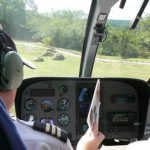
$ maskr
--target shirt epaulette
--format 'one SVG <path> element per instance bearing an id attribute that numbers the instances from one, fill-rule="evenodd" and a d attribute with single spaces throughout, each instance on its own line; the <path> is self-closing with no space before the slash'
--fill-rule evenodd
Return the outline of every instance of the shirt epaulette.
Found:
<path id="1" fill-rule="evenodd" d="M 17 121 L 18 121 L 23 124 L 31 127 L 35 130 L 51 135 L 57 138 L 66 143 L 68 138 L 68 133 L 65 131 L 56 126 L 49 123 L 42 122 L 38 121 L 25 121 L 17 119 Z"/>

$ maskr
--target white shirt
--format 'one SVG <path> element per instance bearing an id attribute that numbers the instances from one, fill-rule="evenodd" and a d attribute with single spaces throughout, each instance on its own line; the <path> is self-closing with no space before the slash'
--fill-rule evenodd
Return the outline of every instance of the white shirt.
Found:
<path id="1" fill-rule="evenodd" d="M 65 143 L 55 137 L 52 136 L 45 133 L 44 133 L 37 131 L 26 125 L 14 120 L 15 121 L 13 121 L 23 141 L 28 149 L 29 150 L 73 150 L 73 149 L 70 143 L 69 139 L 68 138 L 67 143 Z"/>
<path id="2" fill-rule="evenodd" d="M 150 139 L 143 141 L 137 141 L 129 144 L 127 148 L 127 150 L 150 150 Z"/>

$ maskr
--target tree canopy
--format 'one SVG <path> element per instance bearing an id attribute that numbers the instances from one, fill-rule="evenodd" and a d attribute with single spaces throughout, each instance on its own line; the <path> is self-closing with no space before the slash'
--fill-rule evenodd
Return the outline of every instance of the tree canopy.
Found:
<path id="1" fill-rule="evenodd" d="M 87 15 L 82 11 L 74 11 L 68 10 L 56 11 L 52 11 L 48 13 L 42 14 L 38 14 L 38 9 L 36 5 L 33 0 L 0 0 L 0 22 L 5 30 L 15 39 L 32 41 L 43 42 L 48 45 L 69 49 L 73 49 L 76 50 L 81 51 L 84 38 L 85 31 L 87 19 Z M 123 25 L 127 26 L 129 23 L 129 21 L 116 21 L 112 20 L 108 21 L 107 30 L 107 39 L 101 43 L 97 53 L 104 55 L 119 56 L 126 58 L 137 57 L 150 58 L 150 15 L 144 18 L 143 18 L 138 27 L 134 30 L 126 29 L 128 28 Z"/>

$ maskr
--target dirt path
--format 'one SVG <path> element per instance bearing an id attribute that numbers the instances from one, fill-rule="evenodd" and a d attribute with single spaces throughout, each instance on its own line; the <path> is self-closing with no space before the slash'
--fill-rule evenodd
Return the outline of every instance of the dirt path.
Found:
<path id="1" fill-rule="evenodd" d="M 99 62 L 112 62 L 125 63 L 135 64 L 144 65 L 142 64 L 146 65 L 150 65 L 150 62 L 138 62 L 134 61 L 122 60 L 106 59 L 95 58 L 97 59 L 94 61 Z"/>
<path id="2" fill-rule="evenodd" d="M 122 63 L 134 64 L 143 65 L 150 65 L 150 62 L 138 62 L 134 61 L 122 60 L 108 59 L 100 58 L 96 58 L 95 61 L 98 62 L 107 62 L 105 63 L 109 62 L 113 62 L 117 63 L 115 62 Z M 61 53 L 68 55 L 74 56 L 75 57 L 79 57 L 80 59 L 81 55 L 80 54 L 67 50 L 65 50 L 61 48 L 57 48 L 56 50 Z M 21 45 L 22 45 L 38 48 L 46 48 L 44 49 L 48 48 L 46 47 L 32 43 L 33 42 L 24 43 L 26 42 L 18 42 L 17 40 L 16 44 Z"/>

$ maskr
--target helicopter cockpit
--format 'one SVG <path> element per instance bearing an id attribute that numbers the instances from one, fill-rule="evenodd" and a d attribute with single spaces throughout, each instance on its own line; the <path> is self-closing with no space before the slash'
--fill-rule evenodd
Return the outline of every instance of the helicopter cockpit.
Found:
<path id="1" fill-rule="evenodd" d="M 103 144 L 107 146 L 126 145 L 134 141 L 147 140 L 150 136 L 150 85 L 149 81 L 150 67 L 150 40 L 149 36 L 150 30 L 150 5 L 149 0 L 141 0 L 140 3 L 136 1 L 132 2 L 128 0 L 90 0 L 87 2 L 88 6 L 84 13 L 81 11 L 75 11 L 75 3 L 70 4 L 64 0 L 63 2 L 56 1 L 54 3 L 50 0 L 51 6 L 46 1 L 33 0 L 35 1 L 27 1 L 25 9 L 26 13 L 27 22 L 23 22 L 18 26 L 14 23 L 16 34 L 15 36 L 10 27 L 6 28 L 14 36 L 18 51 L 31 60 L 36 65 L 36 69 L 31 71 L 24 68 L 25 72 L 24 79 L 17 91 L 15 102 L 15 110 L 17 118 L 26 121 L 37 121 L 49 123 L 63 129 L 74 147 L 88 128 L 87 121 L 87 117 L 97 80 L 100 79 L 100 96 L 101 104 L 99 114 L 99 129 L 105 136 Z M 48 12 L 44 12 L 48 6 L 53 8 Z M 61 8 L 66 2 L 67 10 Z M 112 16 L 120 17 L 120 20 L 115 20 Z M 55 5 L 59 8 L 56 12 Z M 83 9 L 86 1 L 83 1 L 83 5 Z M 68 10 L 69 6 L 73 11 Z M 40 9 L 42 5 L 44 9 Z M 144 16 L 144 12 L 148 13 Z M 132 13 L 133 9 L 135 14 Z"/>

